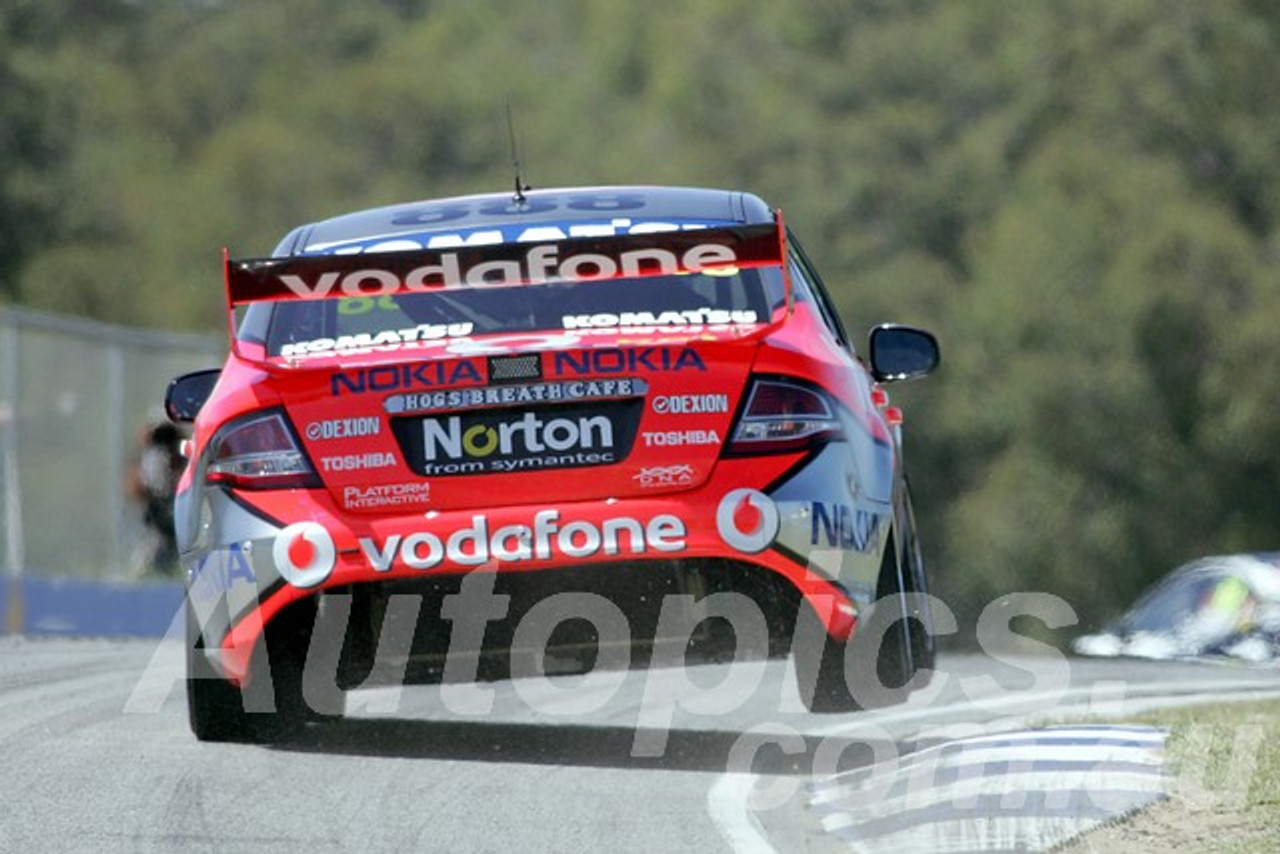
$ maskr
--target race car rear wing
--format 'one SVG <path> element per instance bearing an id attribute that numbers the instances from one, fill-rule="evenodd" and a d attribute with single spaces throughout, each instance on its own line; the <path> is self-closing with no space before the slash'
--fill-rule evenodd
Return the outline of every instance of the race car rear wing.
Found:
<path id="1" fill-rule="evenodd" d="M 390 296 L 460 288 L 508 287 L 551 282 L 593 281 L 693 273 L 729 274 L 738 269 L 780 266 L 785 290 L 786 317 L 794 307 L 787 255 L 785 226 L 779 210 L 773 223 L 621 236 L 574 238 L 552 241 L 341 255 L 305 255 L 233 261 L 224 249 L 224 270 L 232 349 L 236 349 L 236 308 L 253 302 Z"/>

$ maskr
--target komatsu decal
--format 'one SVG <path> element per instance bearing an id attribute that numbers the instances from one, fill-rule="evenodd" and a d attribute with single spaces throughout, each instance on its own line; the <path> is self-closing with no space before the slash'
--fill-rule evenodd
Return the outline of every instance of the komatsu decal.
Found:
<path id="1" fill-rule="evenodd" d="M 429 570 L 447 561 L 455 565 L 479 566 L 492 561 L 508 563 L 564 558 L 577 559 L 625 554 L 640 555 L 652 551 L 671 553 L 685 550 L 687 531 L 684 521 L 672 514 L 658 514 L 646 521 L 624 516 L 605 519 L 598 523 L 581 519 L 561 524 L 559 510 L 545 509 L 535 513 L 531 524 L 510 524 L 491 530 L 489 519 L 483 515 L 472 515 L 470 525 L 448 532 L 420 531 L 404 535 L 394 534 L 381 541 L 372 537 L 360 537 L 360 550 L 375 572 L 385 573 L 400 567 L 416 570 Z"/>
<path id="2" fill-rule="evenodd" d="M 697 309 L 656 312 L 644 311 L 571 315 L 561 316 L 565 330 L 580 330 L 584 329 L 677 326 L 686 328 L 703 326 L 750 325 L 758 323 L 758 316 L 754 310 L 727 310 L 705 307 Z"/>
<path id="3" fill-rule="evenodd" d="M 409 344 L 420 344 L 470 336 L 475 326 L 469 322 L 446 324 L 421 324 L 415 327 L 371 333 L 359 333 L 287 343 L 281 346 L 280 356 L 286 358 L 297 358 L 335 353 L 347 355 L 357 354 L 382 348 L 393 349 Z"/>

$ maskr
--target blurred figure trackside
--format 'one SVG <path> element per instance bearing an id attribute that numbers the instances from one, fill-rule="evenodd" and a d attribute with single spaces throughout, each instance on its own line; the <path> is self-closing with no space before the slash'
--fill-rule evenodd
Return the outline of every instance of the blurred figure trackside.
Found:
<path id="1" fill-rule="evenodd" d="M 144 529 L 143 539 L 134 551 L 134 568 L 138 573 L 169 576 L 178 574 L 178 556 L 174 529 L 173 504 L 177 484 L 186 462 L 179 450 L 184 436 L 177 426 L 166 421 L 157 421 L 146 424 L 140 432 L 126 487 L 129 497 L 141 506 Z"/>

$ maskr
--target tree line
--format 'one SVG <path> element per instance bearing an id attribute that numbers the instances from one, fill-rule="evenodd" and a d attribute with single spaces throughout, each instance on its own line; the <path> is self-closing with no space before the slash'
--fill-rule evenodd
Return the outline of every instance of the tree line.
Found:
<path id="1" fill-rule="evenodd" d="M 916 502 L 940 596 L 967 615 L 1009 590 L 1044 590 L 1066 597 L 1087 624 L 1103 620 L 1176 563 L 1206 553 L 1280 548 L 1280 412 L 1268 391 L 1277 366 L 1280 156 L 1280 10 L 1264 0 L 1152 0 L 1007 3 L 1003 0 L 801 0 L 785 3 L 572 0 L 543 4 L 474 0 L 289 0 L 264 5 L 243 0 L 3 0 L 0 4 L 0 301 L 142 326 L 217 331 L 223 328 L 218 251 L 265 255 L 291 226 L 368 205 L 507 188 L 514 179 L 505 110 L 511 109 L 526 177 L 537 186 L 607 183 L 676 183 L 750 189 L 783 208 L 814 257 L 852 330 L 890 319 L 932 327 L 944 342 L 944 368 L 931 380 L 892 392 L 905 405 Z"/>

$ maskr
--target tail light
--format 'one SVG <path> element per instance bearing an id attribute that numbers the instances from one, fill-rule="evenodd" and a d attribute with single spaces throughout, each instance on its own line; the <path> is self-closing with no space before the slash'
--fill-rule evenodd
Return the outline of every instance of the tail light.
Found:
<path id="1" fill-rule="evenodd" d="M 746 407 L 736 426 L 727 451 L 734 454 L 768 454 L 800 450 L 842 437 L 843 429 L 835 407 L 823 392 L 796 382 L 780 379 L 757 379 L 752 386 Z"/>
<path id="2" fill-rule="evenodd" d="M 268 411 L 243 418 L 224 426 L 211 441 L 207 456 L 206 481 L 243 489 L 278 489 L 319 487 L 320 483 L 310 462 L 300 448 L 280 411 Z"/>

